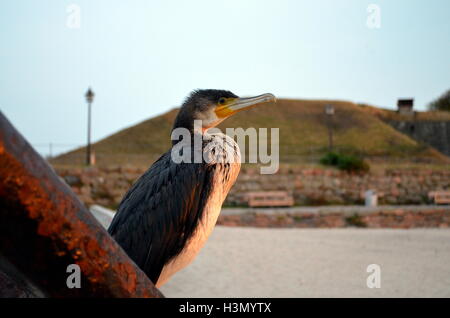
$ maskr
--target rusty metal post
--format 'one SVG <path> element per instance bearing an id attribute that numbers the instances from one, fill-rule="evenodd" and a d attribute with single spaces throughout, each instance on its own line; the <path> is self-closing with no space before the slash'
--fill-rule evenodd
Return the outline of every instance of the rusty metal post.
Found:
<path id="1" fill-rule="evenodd" d="M 163 297 L 147 277 L 134 263 L 86 209 L 70 188 L 56 174 L 48 164 L 29 144 L 0 111 L 0 254 L 34 285 L 47 295 L 53 297 Z M 81 288 L 67 288 L 66 281 L 69 275 L 66 271 L 69 264 L 79 264 L 81 271 Z"/>

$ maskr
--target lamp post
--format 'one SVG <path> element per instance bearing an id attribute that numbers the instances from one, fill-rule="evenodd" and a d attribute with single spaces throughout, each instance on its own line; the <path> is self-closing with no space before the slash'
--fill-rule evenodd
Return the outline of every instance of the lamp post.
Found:
<path id="1" fill-rule="evenodd" d="M 334 105 L 328 104 L 326 105 L 325 106 L 325 113 L 327 118 L 328 134 L 328 145 L 329 151 L 330 153 L 333 149 L 333 138 L 332 123 L 332 119 L 335 113 Z"/>
<path id="2" fill-rule="evenodd" d="M 91 105 L 93 101 L 95 95 L 93 91 L 89 88 L 85 95 L 87 103 L 88 103 L 88 123 L 87 142 L 86 163 L 88 166 L 91 165 Z"/>

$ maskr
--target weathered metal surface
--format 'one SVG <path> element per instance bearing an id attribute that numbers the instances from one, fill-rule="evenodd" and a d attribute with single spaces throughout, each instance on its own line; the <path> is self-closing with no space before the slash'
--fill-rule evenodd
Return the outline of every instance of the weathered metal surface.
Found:
<path id="1" fill-rule="evenodd" d="M 40 298 L 48 296 L 33 284 L 29 279 L 19 271 L 6 259 L 0 254 L 0 297 L 13 298 Z"/>
<path id="2" fill-rule="evenodd" d="M 162 295 L 147 277 L 129 258 L 126 254 L 86 209 L 69 187 L 58 177 L 52 169 L 0 112 L 0 253 L 22 274 L 47 295 L 54 297 L 161 297 Z M 66 271 L 69 264 L 79 264 L 81 271 L 81 288 L 67 288 L 66 281 L 69 275 Z"/>

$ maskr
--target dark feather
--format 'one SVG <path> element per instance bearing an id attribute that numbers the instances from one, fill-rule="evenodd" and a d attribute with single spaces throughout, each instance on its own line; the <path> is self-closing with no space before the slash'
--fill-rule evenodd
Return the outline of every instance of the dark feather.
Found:
<path id="1" fill-rule="evenodd" d="M 184 163 L 176 164 L 171 160 L 170 151 L 165 154 L 145 173 L 141 176 L 124 197 L 110 226 L 108 231 L 142 270 L 146 273 L 151 280 L 156 283 L 164 266 L 180 252 L 194 232 L 203 214 L 203 209 L 214 185 L 217 167 L 220 171 L 223 166 L 200 163 Z"/>

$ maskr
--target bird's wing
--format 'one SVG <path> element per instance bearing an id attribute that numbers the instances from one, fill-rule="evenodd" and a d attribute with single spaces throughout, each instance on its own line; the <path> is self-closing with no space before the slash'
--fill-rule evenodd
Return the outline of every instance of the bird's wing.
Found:
<path id="1" fill-rule="evenodd" d="M 203 208 L 215 182 L 216 170 L 221 167 L 214 165 L 187 163 L 176 164 L 172 161 L 169 152 L 162 156 L 132 187 L 123 199 L 111 224 L 108 231 L 127 253 L 155 284 L 165 264 L 179 253 L 193 233 L 203 213 Z"/>

